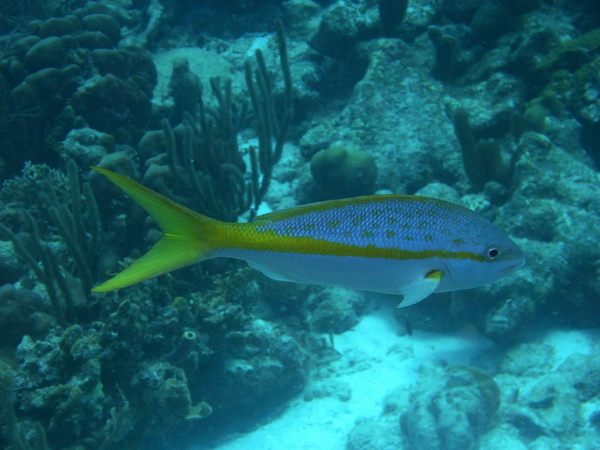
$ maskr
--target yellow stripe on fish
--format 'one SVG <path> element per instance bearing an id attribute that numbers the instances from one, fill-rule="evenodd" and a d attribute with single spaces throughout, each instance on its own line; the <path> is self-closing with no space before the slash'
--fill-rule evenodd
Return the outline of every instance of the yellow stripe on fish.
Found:
<path id="1" fill-rule="evenodd" d="M 215 220 L 194 212 L 125 177 L 104 169 L 93 167 L 126 192 L 156 220 L 165 234 L 152 249 L 115 277 L 94 288 L 93 292 L 104 292 L 126 287 L 188 265 L 218 257 L 229 257 L 244 260 L 273 279 L 378 292 L 404 294 L 400 307 L 413 304 L 436 292 L 445 292 L 482 286 L 510 274 L 525 263 L 524 255 L 517 245 L 486 219 L 466 208 L 437 199 L 415 196 L 389 195 L 369 196 L 311 204 L 258 216 L 253 223 L 228 223 Z"/>

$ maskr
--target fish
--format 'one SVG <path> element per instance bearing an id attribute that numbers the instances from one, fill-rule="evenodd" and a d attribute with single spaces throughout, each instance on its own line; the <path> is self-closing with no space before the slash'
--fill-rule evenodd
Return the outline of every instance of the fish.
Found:
<path id="1" fill-rule="evenodd" d="M 97 294 L 127 287 L 189 265 L 214 258 L 225 257 L 242 260 L 274 280 L 403 295 L 400 307 L 413 305 L 435 293 L 454 291 L 483 286 L 511 274 L 525 264 L 525 254 L 507 235 L 495 227 L 490 221 L 467 208 L 445 201 L 428 197 L 390 194 L 365 196 L 303 205 L 258 216 L 254 221 L 245 223 L 223 222 L 200 214 L 180 205 L 128 178 L 100 167 L 92 167 L 124 191 L 154 219 L 163 232 L 163 236 L 149 251 L 117 275 L 92 289 Z"/>
<path id="2" fill-rule="evenodd" d="M 413 334 L 413 328 L 411 320 L 410 321 L 409 317 L 405 317 L 405 329 L 406 333 L 408 336 L 412 336 Z"/>

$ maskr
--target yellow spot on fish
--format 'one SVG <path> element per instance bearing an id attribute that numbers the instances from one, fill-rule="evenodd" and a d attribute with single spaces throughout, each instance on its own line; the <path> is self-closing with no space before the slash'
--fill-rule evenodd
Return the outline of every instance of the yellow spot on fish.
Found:
<path id="1" fill-rule="evenodd" d="M 373 237 L 373 233 L 370 231 L 363 231 L 362 233 L 362 237 L 366 238 Z"/>
<path id="2" fill-rule="evenodd" d="M 377 209 L 372 212 L 372 215 L 375 217 L 379 217 L 383 212 L 382 210 Z"/>
<path id="3" fill-rule="evenodd" d="M 396 233 L 392 230 L 386 230 L 386 237 L 391 238 L 396 237 Z"/>
<path id="4" fill-rule="evenodd" d="M 427 279 L 438 279 L 438 280 L 442 278 L 444 274 L 440 271 L 439 270 L 436 270 L 429 272 L 426 276 Z"/>
<path id="5" fill-rule="evenodd" d="M 303 227 L 303 228 L 305 231 L 309 231 L 315 228 L 316 226 L 316 224 L 308 224 Z"/>
<path id="6" fill-rule="evenodd" d="M 286 230 L 286 234 L 291 234 L 295 231 L 295 227 L 288 227 Z"/>
<path id="7" fill-rule="evenodd" d="M 327 223 L 327 227 L 330 228 L 334 228 L 338 226 L 341 222 L 338 220 L 332 220 Z"/>
<path id="8" fill-rule="evenodd" d="M 434 240 L 432 235 L 425 235 L 424 238 L 425 241 L 432 242 Z"/>
<path id="9" fill-rule="evenodd" d="M 413 239 L 413 238 L 409 236 L 405 236 L 404 239 L 404 240 L 408 241 L 412 241 Z"/>
<path id="10" fill-rule="evenodd" d="M 462 245 L 467 243 L 463 240 L 464 239 L 459 238 L 452 240 L 453 244 Z"/>
<path id="11" fill-rule="evenodd" d="M 397 223 L 398 221 L 397 219 L 393 217 L 389 217 L 387 222 L 388 222 L 389 225 L 393 225 Z"/>
<path id="12" fill-rule="evenodd" d="M 344 237 L 348 238 L 351 237 L 352 233 L 353 232 L 347 231 L 343 233 Z"/>

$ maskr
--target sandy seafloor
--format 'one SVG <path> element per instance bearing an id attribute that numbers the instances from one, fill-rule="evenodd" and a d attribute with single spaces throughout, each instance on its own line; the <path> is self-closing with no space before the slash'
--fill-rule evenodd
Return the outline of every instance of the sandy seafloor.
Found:
<path id="1" fill-rule="evenodd" d="M 306 401 L 301 396 L 290 403 L 284 413 L 271 422 L 247 434 L 240 435 L 218 446 L 217 450 L 346 450 L 348 435 L 358 420 L 365 418 L 376 418 L 382 415 L 386 397 L 390 392 L 399 388 L 408 388 L 417 381 L 419 368 L 423 362 L 430 360 L 444 361 L 451 365 L 456 364 L 469 365 L 472 358 L 494 347 L 493 343 L 472 329 L 465 329 L 460 332 L 441 334 L 415 330 L 412 336 L 403 335 L 403 326 L 395 321 L 390 306 L 378 310 L 362 318 L 361 322 L 351 330 L 335 337 L 335 349 L 343 355 L 339 371 L 332 371 L 331 377 L 350 388 L 351 393 L 350 400 L 342 401 L 334 396 L 329 396 Z M 531 332 L 526 340 L 542 342 L 555 348 L 555 368 L 573 353 L 589 354 L 591 338 L 597 331 L 576 331 L 554 329 Z M 200 446 L 189 450 L 200 450 Z"/>

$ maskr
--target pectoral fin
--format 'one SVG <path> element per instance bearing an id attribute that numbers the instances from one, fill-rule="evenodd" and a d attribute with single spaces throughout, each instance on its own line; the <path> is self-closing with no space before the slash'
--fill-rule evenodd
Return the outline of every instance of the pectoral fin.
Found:
<path id="1" fill-rule="evenodd" d="M 407 285 L 400 288 L 400 291 L 404 297 L 398 307 L 406 307 L 417 303 L 426 298 L 434 292 L 438 286 L 444 273 L 438 270 L 435 270 L 430 272 L 423 278 L 417 280 Z"/>

